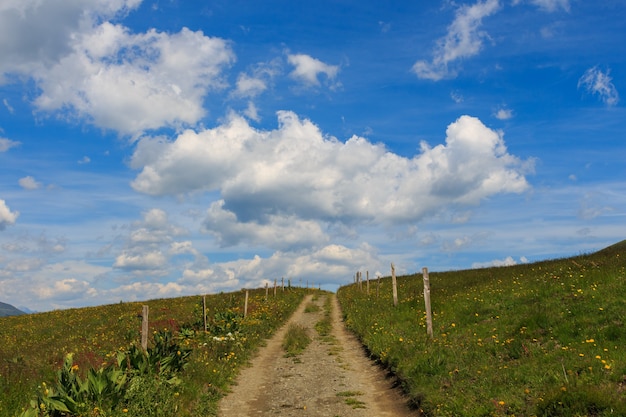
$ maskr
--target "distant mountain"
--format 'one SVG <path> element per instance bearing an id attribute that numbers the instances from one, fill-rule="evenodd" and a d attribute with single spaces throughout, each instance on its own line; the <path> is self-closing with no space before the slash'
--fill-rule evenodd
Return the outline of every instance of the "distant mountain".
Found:
<path id="1" fill-rule="evenodd" d="M 24 312 L 20 310 L 9 304 L 4 303 L 0 302 L 0 317 L 9 316 L 20 315 L 25 314 Z"/>

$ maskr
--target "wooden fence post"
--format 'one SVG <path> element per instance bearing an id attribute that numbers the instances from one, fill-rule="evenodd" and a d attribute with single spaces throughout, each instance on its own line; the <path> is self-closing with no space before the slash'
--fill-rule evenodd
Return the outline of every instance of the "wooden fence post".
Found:
<path id="1" fill-rule="evenodd" d="M 424 286 L 424 297 L 426 313 L 427 332 L 430 337 L 433 338 L 432 316 L 430 294 L 430 284 L 429 279 L 428 270 L 425 266 L 423 269 L 422 267 Z"/>
<path id="2" fill-rule="evenodd" d="M 266 282 L 265 285 L 265 301 L 267 301 L 268 300 L 269 288 L 268 282 Z"/>
<path id="3" fill-rule="evenodd" d="M 206 303 L 206 295 L 203 295 L 203 318 L 204 328 L 204 332 L 207 333 L 207 322 Z"/>
<path id="4" fill-rule="evenodd" d="M 244 313 L 244 319 L 247 315 L 248 303 L 249 293 L 248 289 L 246 289 L 245 292 Z"/>
<path id="5" fill-rule="evenodd" d="M 281 284 L 282 292 L 284 292 L 285 288 L 284 281 L 284 277 L 282 277 L 281 280 Z"/>
<path id="6" fill-rule="evenodd" d="M 274 282 L 274 297 L 276 297 L 277 293 L 277 280 L 275 277 Z"/>
<path id="7" fill-rule="evenodd" d="M 370 293 L 370 284 L 369 275 L 369 271 L 366 271 L 366 283 L 367 293 L 368 297 Z"/>
<path id="8" fill-rule="evenodd" d="M 395 272 L 395 267 L 393 263 L 391 265 L 392 278 L 392 282 L 393 300 L 394 307 L 397 306 L 398 302 L 397 286 L 397 282 Z"/>
<path id="9" fill-rule="evenodd" d="M 147 351 L 148 343 L 149 319 L 149 305 L 143 305 L 142 310 L 142 321 L 141 342 L 142 350 Z"/>

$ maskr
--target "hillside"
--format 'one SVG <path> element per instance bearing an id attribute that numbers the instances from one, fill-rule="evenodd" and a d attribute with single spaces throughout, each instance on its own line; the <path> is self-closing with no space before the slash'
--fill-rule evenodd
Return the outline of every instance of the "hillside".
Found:
<path id="1" fill-rule="evenodd" d="M 369 296 L 365 285 L 360 289 L 355 285 L 339 288 L 338 295 L 347 323 L 367 347 L 372 356 L 396 375 L 416 406 L 429 416 L 471 416 L 486 415 L 547 416 L 626 416 L 626 325 L 624 319 L 626 308 L 626 240 L 591 254 L 515 266 L 434 273 L 430 274 L 433 329 L 433 338 L 427 336 L 423 278 L 421 274 L 398 277 L 398 306 L 393 307 L 391 278 L 371 282 Z"/>
<path id="2" fill-rule="evenodd" d="M 29 408 L 27 416 L 43 415 L 102 416 L 210 416 L 241 366 L 245 364 L 264 339 L 272 334 L 293 312 L 307 293 L 305 289 L 289 287 L 268 296 L 264 289 L 206 295 L 121 303 L 92 307 L 60 310 L 0 318 L 0 417 L 15 417 L 36 398 L 35 408 Z M 142 355 L 141 344 L 143 305 L 149 306 L 148 347 L 150 354 Z M 46 414 L 38 411 L 55 406 L 55 413 Z M 61 407 L 72 407 L 72 414 Z M 206 316 L 202 312 L 206 301 Z"/>
<path id="3" fill-rule="evenodd" d="M 9 304 L 4 303 L 0 302 L 0 317 L 12 316 L 25 314 L 27 314 L 22 311 Z"/>

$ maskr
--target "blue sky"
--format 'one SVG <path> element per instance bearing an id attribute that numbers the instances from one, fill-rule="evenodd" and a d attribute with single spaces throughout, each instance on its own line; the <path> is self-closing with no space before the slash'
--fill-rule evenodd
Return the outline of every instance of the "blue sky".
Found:
<path id="1" fill-rule="evenodd" d="M 0 300 L 36 311 L 257 287 L 282 277 L 331 289 L 350 281 L 357 271 L 388 275 L 392 261 L 399 273 L 460 269 L 529 262 L 595 251 L 626 238 L 626 115 L 621 95 L 626 89 L 626 5 L 620 0 L 496 0 L 411 2 L 333 1 L 303 2 L 87 0 L 8 0 L 0 8 Z"/>

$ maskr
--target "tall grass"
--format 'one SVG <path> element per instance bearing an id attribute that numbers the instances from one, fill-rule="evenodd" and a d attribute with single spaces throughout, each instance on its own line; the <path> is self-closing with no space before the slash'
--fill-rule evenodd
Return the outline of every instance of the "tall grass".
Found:
<path id="1" fill-rule="evenodd" d="M 290 324 L 283 340 L 282 346 L 285 352 L 285 357 L 293 357 L 302 353 L 310 343 L 312 341 L 308 333 L 307 328 L 299 324 Z"/>
<path id="2" fill-rule="evenodd" d="M 400 303 L 395 309 L 392 304 L 390 279 L 382 280 L 380 297 L 368 296 L 353 285 L 340 288 L 338 294 L 348 326 L 356 332 L 373 356 L 397 375 L 415 406 L 428 416 L 490 416 L 494 415 L 541 416 L 626 416 L 626 327 L 624 323 L 626 310 L 626 243 L 622 242 L 597 253 L 569 258 L 508 267 L 481 269 L 430 274 L 434 335 L 432 341 L 426 334 L 422 275 L 398 277 Z"/>
<path id="3" fill-rule="evenodd" d="M 102 365 L 114 362 L 119 353 L 127 351 L 130 345 L 139 344 L 140 336 L 142 304 L 150 306 L 150 331 L 156 334 L 162 331 L 171 331 L 183 348 L 190 349 L 189 365 L 179 377 L 181 381 L 168 399 L 182 416 L 215 415 L 218 401 L 228 389 L 241 365 L 245 364 L 264 339 L 270 336 L 297 308 L 308 290 L 292 288 L 266 300 L 263 289 L 250 291 L 247 317 L 243 317 L 244 296 L 243 292 L 207 295 L 208 333 L 204 332 L 201 296 L 147 301 L 143 303 L 124 303 L 90 308 L 63 310 L 37 314 L 0 318 L 0 417 L 15 417 L 25 408 L 44 382 L 50 384 L 56 377 L 57 370 L 62 368 L 66 354 L 73 353 L 73 368 L 84 380 L 90 368 L 99 369 Z M 144 384 L 146 388 L 143 392 L 140 385 L 135 385 L 128 395 L 149 400 L 146 392 L 159 388 Z M 153 415 L 153 410 L 144 410 L 143 415 Z M 99 410 L 97 415 L 107 415 L 107 410 Z"/>

